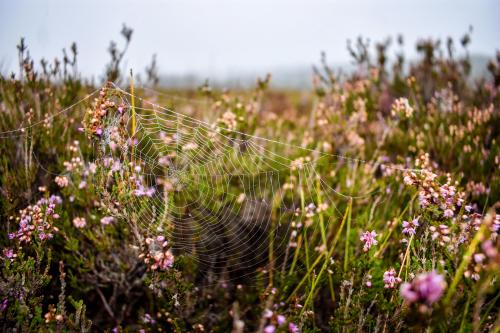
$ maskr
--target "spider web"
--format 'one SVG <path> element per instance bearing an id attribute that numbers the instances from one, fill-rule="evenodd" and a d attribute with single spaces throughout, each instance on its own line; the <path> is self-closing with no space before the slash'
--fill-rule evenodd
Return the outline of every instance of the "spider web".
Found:
<path id="1" fill-rule="evenodd" d="M 336 204 L 344 204 L 348 199 L 369 197 L 379 191 L 374 182 L 365 193 L 342 194 L 336 189 L 334 183 L 320 174 L 317 169 L 319 165 L 327 164 L 332 167 L 340 163 L 348 164 L 354 169 L 367 162 L 363 160 L 325 153 L 245 133 L 193 118 L 134 96 L 143 106 L 135 106 L 136 132 L 130 136 L 136 141 L 123 152 L 136 162 L 137 179 L 146 195 L 133 196 L 127 204 L 127 211 L 133 211 L 142 228 L 150 230 L 152 235 L 162 234 L 171 241 L 175 253 L 187 255 L 192 259 L 207 282 L 212 283 L 213 274 L 218 275 L 227 281 L 245 281 L 257 271 L 279 270 L 286 271 L 293 260 L 298 240 L 306 227 L 308 235 L 313 235 L 323 247 L 317 251 L 325 251 L 328 247 L 325 231 L 329 229 L 329 225 L 341 220 L 343 214 Z M 116 87 L 116 91 L 130 98 L 132 95 Z M 127 101 L 129 116 L 130 121 L 131 105 Z M 278 152 L 286 146 L 286 155 Z"/>

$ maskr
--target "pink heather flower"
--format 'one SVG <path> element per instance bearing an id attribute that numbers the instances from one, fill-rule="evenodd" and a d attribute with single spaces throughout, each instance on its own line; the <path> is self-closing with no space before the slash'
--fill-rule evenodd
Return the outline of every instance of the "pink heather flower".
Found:
<path id="1" fill-rule="evenodd" d="M 112 165 L 111 167 L 111 171 L 116 172 L 120 171 L 121 167 L 121 164 L 119 160 L 115 160 Z"/>
<path id="2" fill-rule="evenodd" d="M 486 256 L 491 259 L 496 257 L 498 255 L 498 251 L 496 247 L 495 247 L 493 243 L 490 239 L 488 240 L 487 240 L 481 244 L 481 247 Z"/>
<path id="3" fill-rule="evenodd" d="M 77 217 L 73 219 L 73 223 L 76 228 L 82 228 L 86 226 L 86 222 L 85 218 L 79 217 Z"/>
<path id="4" fill-rule="evenodd" d="M 139 255 L 139 258 L 144 258 L 144 262 L 148 265 L 151 270 L 166 270 L 174 265 L 174 256 L 171 249 L 167 249 L 168 243 L 163 236 L 158 236 L 155 238 L 146 238 L 145 242 L 147 246 L 147 251 Z"/>
<path id="5" fill-rule="evenodd" d="M 90 163 L 88 167 L 88 171 L 92 174 L 95 174 L 97 170 L 97 165 L 94 163 Z"/>
<path id="6" fill-rule="evenodd" d="M 384 286 L 386 288 L 391 288 L 389 289 L 395 288 L 396 285 L 400 283 L 401 283 L 402 280 L 398 277 L 396 276 L 396 272 L 394 268 L 390 268 L 388 271 L 384 272 L 383 276 Z"/>
<path id="7" fill-rule="evenodd" d="M 279 326 L 283 325 L 284 324 L 286 320 L 285 316 L 281 315 L 277 315 L 277 322 Z"/>
<path id="8" fill-rule="evenodd" d="M 404 220 L 402 224 L 403 228 L 402 232 L 407 235 L 413 235 L 416 233 L 416 229 L 419 225 L 419 217 L 416 218 L 409 222 Z"/>
<path id="9" fill-rule="evenodd" d="M 475 253 L 473 257 L 475 262 L 481 264 L 486 258 L 485 254 L 481 253 Z"/>
<path id="10" fill-rule="evenodd" d="M 364 242 L 363 250 L 366 252 L 374 245 L 375 245 L 379 242 L 376 240 L 377 234 L 375 231 L 368 232 L 370 231 L 365 231 L 362 235 L 360 239 L 360 240 Z"/>
<path id="11" fill-rule="evenodd" d="M 169 249 L 160 256 L 155 256 L 155 261 L 156 259 L 158 263 L 158 267 L 162 270 L 166 270 L 171 267 L 173 266 L 174 260 L 174 256 L 171 251 L 170 249 Z"/>
<path id="12" fill-rule="evenodd" d="M 444 212 L 444 217 L 449 218 L 453 217 L 454 213 L 453 210 L 449 209 L 446 209 Z"/>
<path id="13" fill-rule="evenodd" d="M 368 274 L 366 277 L 367 280 L 365 284 L 367 288 L 371 288 L 372 287 L 372 283 L 371 278 L 372 280 L 372 276 Z"/>
<path id="14" fill-rule="evenodd" d="M 277 328 L 273 325 L 269 325 L 264 328 L 264 333 L 274 333 L 276 329 Z"/>
<path id="15" fill-rule="evenodd" d="M 113 217 L 109 216 L 102 217 L 100 221 L 102 225 L 108 225 L 114 222 L 115 221 Z"/>
<path id="16" fill-rule="evenodd" d="M 298 329 L 297 325 L 291 322 L 292 323 L 289 323 L 288 329 L 290 333 L 299 333 L 299 329 Z"/>
<path id="17" fill-rule="evenodd" d="M 83 189 L 87 186 L 87 182 L 85 181 L 81 181 L 78 187 L 79 189 Z"/>
<path id="18" fill-rule="evenodd" d="M 271 310 L 267 309 L 265 309 L 263 313 L 263 317 L 268 319 L 272 317 L 273 313 Z"/>
<path id="19" fill-rule="evenodd" d="M 153 319 L 149 313 L 145 313 L 142 319 L 144 323 L 148 324 L 152 324 L 154 325 L 156 323 L 155 319 Z"/>
<path id="20" fill-rule="evenodd" d="M 56 184 L 60 187 L 63 188 L 67 186 L 68 186 L 69 182 L 68 178 L 65 176 L 56 176 L 55 179 Z"/>
<path id="21" fill-rule="evenodd" d="M 410 283 L 405 283 L 401 285 L 400 294 L 410 304 L 415 302 L 424 303 L 430 305 L 436 302 L 442 297 L 446 284 L 442 275 L 439 274 L 432 270 L 431 272 L 420 274 Z"/>
<path id="22" fill-rule="evenodd" d="M 8 304 L 8 300 L 9 299 L 5 298 L 0 305 L 0 312 L 4 312 L 7 308 Z"/>
<path id="23" fill-rule="evenodd" d="M 14 253 L 13 249 L 9 248 L 5 248 L 3 251 L 3 253 L 5 257 L 5 258 L 10 259 L 10 260 L 14 258 Z"/>

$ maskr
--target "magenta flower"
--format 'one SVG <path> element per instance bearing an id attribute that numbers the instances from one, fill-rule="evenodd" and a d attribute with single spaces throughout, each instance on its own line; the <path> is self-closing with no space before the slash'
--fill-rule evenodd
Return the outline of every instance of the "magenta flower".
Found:
<path id="1" fill-rule="evenodd" d="M 374 245 L 375 245 L 379 242 L 376 240 L 377 234 L 375 231 L 368 232 L 370 231 L 365 231 L 362 235 L 360 239 L 360 240 L 364 242 L 363 250 L 366 252 Z"/>
<path id="2" fill-rule="evenodd" d="M 442 297 L 446 284 L 442 275 L 439 274 L 432 270 L 431 272 L 420 274 L 410 283 L 405 283 L 401 285 L 400 294 L 409 303 L 425 303 L 429 305 L 433 304 Z"/>

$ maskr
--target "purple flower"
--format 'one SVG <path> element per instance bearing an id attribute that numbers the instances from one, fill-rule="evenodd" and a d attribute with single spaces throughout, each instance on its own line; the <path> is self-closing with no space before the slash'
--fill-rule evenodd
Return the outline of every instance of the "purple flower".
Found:
<path id="1" fill-rule="evenodd" d="M 416 229 L 419 225 L 419 217 L 416 218 L 409 222 L 404 220 L 402 224 L 403 228 L 402 232 L 405 234 L 409 235 L 413 235 L 416 233 Z"/>
<path id="2" fill-rule="evenodd" d="M 269 325 L 264 328 L 264 333 L 274 333 L 276 328 L 274 325 Z"/>
<path id="3" fill-rule="evenodd" d="M 416 303 L 414 302 L 425 303 L 430 305 L 436 302 L 442 297 L 446 284 L 442 275 L 439 274 L 432 270 L 431 272 L 420 274 L 410 283 L 404 283 L 401 287 L 400 292 L 402 297 L 409 303 Z"/>
<path id="4" fill-rule="evenodd" d="M 283 325 L 284 324 L 286 320 L 285 316 L 281 315 L 277 315 L 277 322 L 279 326 Z"/>
<path id="5" fill-rule="evenodd" d="M 453 210 L 449 209 L 447 209 L 443 212 L 445 213 L 443 214 L 445 218 L 449 218 L 453 217 L 454 213 Z"/>
<path id="6" fill-rule="evenodd" d="M 7 309 L 8 304 L 8 300 L 9 299 L 5 298 L 0 305 L 0 311 L 3 312 Z"/>
<path id="7" fill-rule="evenodd" d="M 396 272 L 394 268 L 390 268 L 388 271 L 384 272 L 383 277 L 384 285 L 385 283 L 384 287 L 387 288 L 391 289 L 401 282 L 401 277 L 400 279 L 397 275 L 396 277 Z"/>
<path id="8" fill-rule="evenodd" d="M 13 249 L 9 248 L 5 248 L 3 251 L 4 256 L 8 259 L 12 259 L 14 257 L 14 253 Z"/>
<path id="9" fill-rule="evenodd" d="M 288 329 L 290 333 L 299 333 L 299 328 L 298 330 L 297 324 L 296 326 L 293 322 L 289 323 Z"/>
<path id="10" fill-rule="evenodd" d="M 108 225 L 114 222 L 114 218 L 110 216 L 106 216 L 102 218 L 101 217 L 100 223 L 104 225 Z"/>
<path id="11" fill-rule="evenodd" d="M 142 319 L 144 323 L 149 324 L 153 324 L 153 326 L 156 322 L 156 320 L 152 318 L 150 314 L 149 313 L 145 313 Z"/>
<path id="12" fill-rule="evenodd" d="M 360 240 L 364 242 L 363 250 L 366 252 L 374 245 L 375 245 L 378 243 L 376 239 L 377 235 L 378 234 L 374 231 L 368 232 L 370 231 L 365 231 L 362 235 L 360 239 Z"/>

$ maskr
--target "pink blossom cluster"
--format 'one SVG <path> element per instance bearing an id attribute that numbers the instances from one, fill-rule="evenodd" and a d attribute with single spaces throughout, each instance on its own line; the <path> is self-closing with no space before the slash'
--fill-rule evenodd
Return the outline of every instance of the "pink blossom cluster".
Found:
<path id="1" fill-rule="evenodd" d="M 82 217 L 75 217 L 73 220 L 73 225 L 77 228 L 84 228 L 86 225 L 86 219 Z"/>
<path id="2" fill-rule="evenodd" d="M 442 297 L 446 284 L 443 276 L 432 270 L 431 272 L 420 274 L 410 283 L 402 283 L 400 290 L 401 296 L 409 303 L 422 303 L 430 305 L 438 301 Z"/>
<path id="3" fill-rule="evenodd" d="M 9 234 L 9 239 L 16 239 L 22 243 L 30 243 L 34 236 L 38 236 L 39 239 L 43 241 L 52 238 L 55 232 L 58 232 L 58 228 L 53 225 L 54 220 L 58 219 L 60 215 L 55 212 L 56 206 L 62 203 L 62 199 L 58 196 L 53 195 L 48 198 L 41 198 L 35 205 L 31 205 L 20 211 L 20 216 L 16 218 L 19 222 L 19 227 L 18 231 Z"/>
<path id="4" fill-rule="evenodd" d="M 56 176 L 54 180 L 57 185 L 61 188 L 67 187 L 69 184 L 69 179 L 65 176 Z"/>
<path id="5" fill-rule="evenodd" d="M 117 103 L 111 99 L 112 97 L 108 87 L 103 87 L 100 92 L 98 97 L 94 101 L 92 109 L 88 111 L 84 120 L 83 124 L 85 129 L 90 136 L 95 136 L 100 138 L 104 134 L 105 126 L 105 121 L 107 116 L 112 113 L 118 114 L 121 118 L 124 115 L 125 105 Z"/>
<path id="6" fill-rule="evenodd" d="M 151 197 L 153 196 L 155 192 L 155 188 L 153 187 L 148 187 L 148 186 L 143 183 L 145 183 L 144 178 L 140 173 L 142 169 L 140 165 L 135 165 L 134 170 L 135 174 L 134 175 L 130 177 L 130 180 L 134 189 L 133 191 L 133 195 L 137 197 Z"/>
<path id="7" fill-rule="evenodd" d="M 375 231 L 365 231 L 360 238 L 360 240 L 364 243 L 363 246 L 363 251 L 366 252 L 374 245 L 378 244 L 378 241 L 376 240 L 377 234 Z"/>
<path id="8" fill-rule="evenodd" d="M 423 168 L 418 171 L 411 171 L 405 172 L 404 179 L 405 184 L 417 187 L 419 194 L 419 200 L 421 207 L 425 208 L 432 205 L 438 207 L 441 211 L 444 218 L 451 218 L 455 216 L 456 212 L 464 204 L 465 193 L 457 191 L 455 186 L 451 185 L 452 181 L 449 175 L 445 184 L 440 184 L 437 180 L 437 174 L 431 171 L 431 165 L 428 154 L 424 154 L 417 159 L 416 165 Z"/>
<path id="9" fill-rule="evenodd" d="M 408 235 L 414 235 L 416 234 L 416 230 L 419 225 L 419 218 L 421 217 L 416 217 L 418 218 L 415 218 L 410 221 L 403 221 L 402 225 L 403 227 L 403 231 L 402 229 L 403 234 Z"/>
<path id="10" fill-rule="evenodd" d="M 479 250 L 472 256 L 472 260 L 470 264 L 468 269 L 464 273 L 465 278 L 470 278 L 476 281 L 480 279 L 480 273 L 485 269 L 489 268 L 496 271 L 500 270 L 500 253 L 498 243 L 496 244 L 490 239 L 486 239 L 488 240 L 483 241 L 481 245 Z"/>
<path id="11" fill-rule="evenodd" d="M 451 241 L 450 232 L 450 228 L 443 224 L 438 225 L 440 226 L 430 226 L 429 229 L 431 233 L 431 238 L 438 241 L 439 245 L 444 246 Z"/>
<path id="12" fill-rule="evenodd" d="M 278 327 L 284 327 L 287 321 L 286 317 L 282 314 L 277 313 L 276 311 L 272 311 L 268 309 L 264 310 L 263 317 L 268 320 L 268 324 L 264 328 L 264 333 L 274 333 Z M 288 332 L 292 333 L 296 333 L 300 332 L 298 326 L 292 322 L 288 322 Z"/>
<path id="13" fill-rule="evenodd" d="M 394 268 L 390 268 L 388 271 L 384 272 L 383 277 L 384 287 L 390 289 L 392 289 L 396 287 L 402 280 L 398 277 Z"/>
<path id="14" fill-rule="evenodd" d="M 174 256 L 172 252 L 168 247 L 168 242 L 164 236 L 158 236 L 155 238 L 146 238 L 145 242 L 146 244 L 146 251 L 145 251 L 139 255 L 139 258 L 144 259 L 144 263 L 147 264 L 150 269 L 154 271 L 159 270 L 166 270 L 173 266 L 174 260 Z"/>

